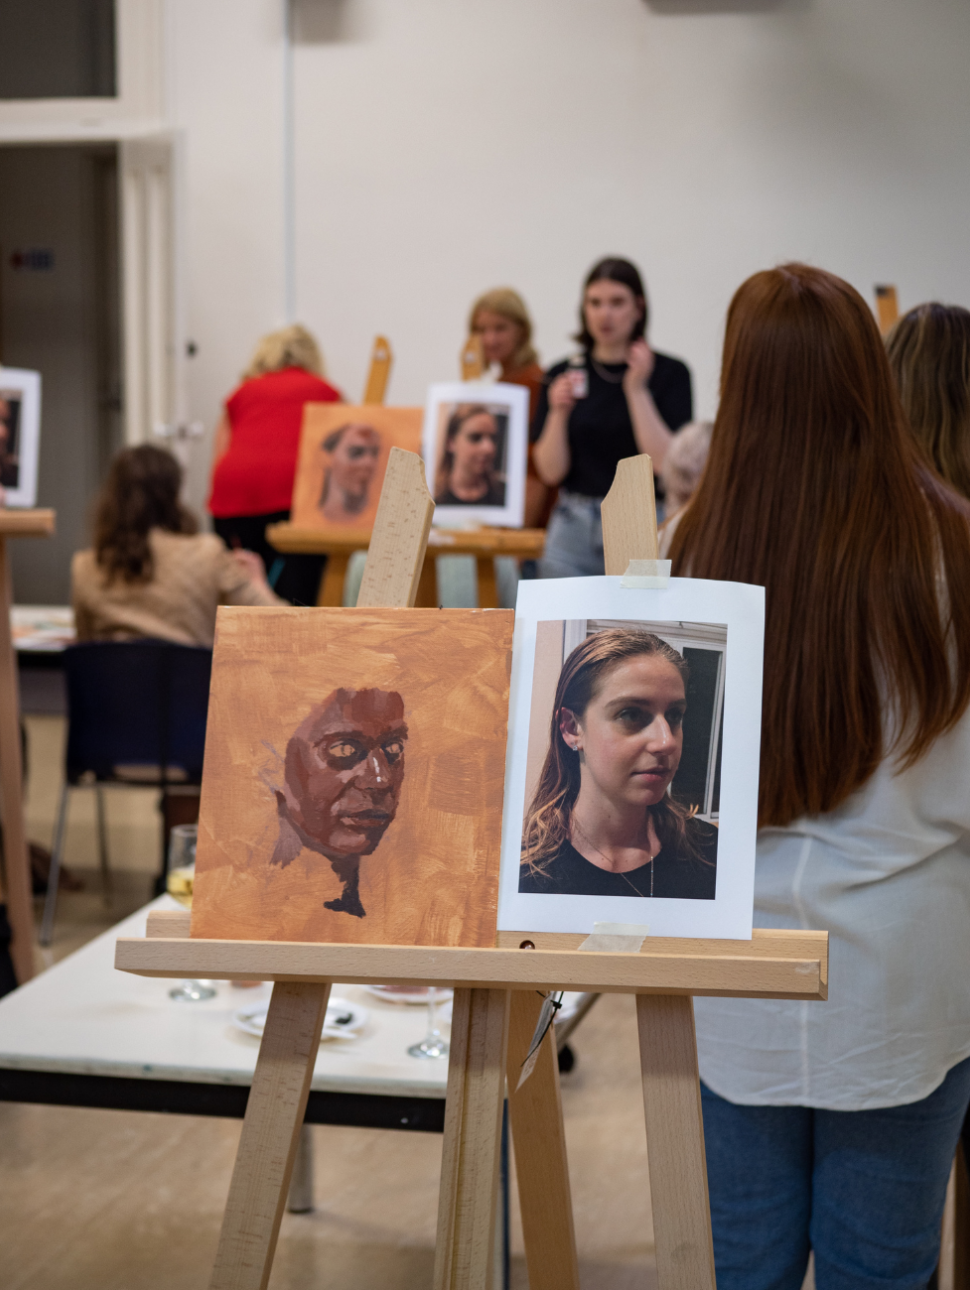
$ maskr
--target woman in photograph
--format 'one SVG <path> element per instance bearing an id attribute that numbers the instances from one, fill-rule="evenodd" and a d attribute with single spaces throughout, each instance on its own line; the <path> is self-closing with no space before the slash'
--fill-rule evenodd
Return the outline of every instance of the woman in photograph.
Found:
<path id="1" fill-rule="evenodd" d="M 470 334 L 480 337 L 485 363 L 499 370 L 499 381 L 523 386 L 529 390 L 529 424 L 536 413 L 544 376 L 532 340 L 532 321 L 522 297 L 512 288 L 497 288 L 484 293 L 474 303 L 470 312 L 468 325 Z M 535 467 L 530 446 L 527 459 L 524 523 L 526 527 L 546 527 L 556 493 L 540 479 Z"/>
<path id="2" fill-rule="evenodd" d="M 540 577 L 603 575 L 604 569 L 600 504 L 611 486 L 619 460 L 646 452 L 659 472 L 674 431 L 692 419 L 691 375 L 681 360 L 654 351 L 646 340 L 648 309 L 645 289 L 637 268 L 627 260 L 611 257 L 598 262 L 586 277 L 580 309 L 579 356 L 561 361 L 547 371 L 532 427 L 533 457 L 540 478 L 550 487 L 559 487 L 559 498 L 550 520 Z"/>
<path id="3" fill-rule="evenodd" d="M 542 894 L 699 899 L 715 898 L 717 830 L 696 818 L 668 792 L 681 760 L 688 666 L 682 655 L 654 634 L 634 628 L 612 628 L 593 634 L 571 652 L 560 673 L 552 716 L 549 747 L 524 829 L 519 892 Z"/>
<path id="4" fill-rule="evenodd" d="M 928 467 L 910 432 L 871 309 L 849 283 L 814 267 L 792 264 L 754 275 L 738 289 L 727 315 L 718 413 L 699 489 L 663 537 L 676 575 L 750 583 L 766 588 L 766 616 L 754 926 L 829 931 L 829 994 L 826 1002 L 697 998 L 695 1010 L 718 1290 L 800 1290 L 812 1250 L 817 1288 L 925 1288 L 937 1262 L 947 1181 L 970 1092 L 970 600 L 970 507 Z"/>
<path id="5" fill-rule="evenodd" d="M 970 499 L 970 310 L 929 302 L 911 310 L 897 321 L 886 340 L 887 354 L 910 426 L 922 448 L 943 479 L 964 496 Z"/>
<path id="6" fill-rule="evenodd" d="M 324 379 L 323 359 L 314 337 L 303 326 L 293 325 L 262 337 L 236 391 L 228 398 L 215 437 L 209 510 L 217 533 L 231 548 L 242 548 L 257 553 L 271 571 L 272 583 L 282 597 L 296 604 L 314 605 L 325 558 L 311 555 L 279 555 L 265 539 L 266 526 L 289 519 L 305 403 L 312 402 L 341 402 L 341 393 Z"/>
<path id="7" fill-rule="evenodd" d="M 323 441 L 321 446 L 326 458 L 322 490 L 318 508 L 331 523 L 352 524 L 368 509 L 373 499 L 370 491 L 379 463 L 382 443 L 380 434 L 374 427 L 363 423 L 349 423 L 332 431 Z"/>
<path id="8" fill-rule="evenodd" d="M 499 476 L 498 445 L 499 431 L 495 416 L 485 405 L 464 405 L 457 408 L 447 421 L 442 459 L 437 472 L 436 505 L 457 506 L 468 505 L 501 507 L 505 505 L 505 483 Z"/>

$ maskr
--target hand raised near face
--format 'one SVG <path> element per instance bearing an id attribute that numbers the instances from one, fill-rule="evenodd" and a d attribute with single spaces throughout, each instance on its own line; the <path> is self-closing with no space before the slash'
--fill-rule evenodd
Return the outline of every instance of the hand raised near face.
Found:
<path id="1" fill-rule="evenodd" d="M 630 390 L 639 388 L 646 384 L 652 374 L 655 363 L 654 353 L 645 339 L 637 339 L 630 345 L 627 357 L 627 371 L 624 376 L 624 389 Z"/>
<path id="2" fill-rule="evenodd" d="M 550 409 L 569 413 L 573 408 L 575 400 L 572 372 L 563 372 L 549 385 L 548 400 Z"/>

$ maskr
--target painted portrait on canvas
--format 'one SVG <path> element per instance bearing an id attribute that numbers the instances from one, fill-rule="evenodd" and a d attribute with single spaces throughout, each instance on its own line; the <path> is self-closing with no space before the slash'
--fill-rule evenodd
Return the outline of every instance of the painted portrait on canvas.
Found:
<path id="1" fill-rule="evenodd" d="M 307 404 L 305 408 L 290 522 L 299 527 L 339 530 L 368 530 L 373 526 L 391 448 L 395 446 L 420 453 L 422 409 L 330 404 Z"/>
<path id="2" fill-rule="evenodd" d="M 193 901 L 192 935 L 220 938 L 406 944 L 492 945 L 495 931 L 512 624 L 511 612 L 466 610 L 224 609 L 218 613 Z"/>

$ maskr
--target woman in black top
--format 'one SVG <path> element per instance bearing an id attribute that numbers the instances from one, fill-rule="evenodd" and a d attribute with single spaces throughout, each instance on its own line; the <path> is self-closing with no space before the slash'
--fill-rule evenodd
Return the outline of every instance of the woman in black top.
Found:
<path id="1" fill-rule="evenodd" d="M 596 632 L 570 653 L 560 674 L 551 723 L 549 748 L 524 827 L 519 892 L 541 894 L 703 899 L 715 899 L 717 829 L 695 817 L 668 792 L 681 759 L 688 665 L 681 654 L 654 634 L 627 627 Z"/>
<path id="2" fill-rule="evenodd" d="M 680 360 L 653 351 L 645 339 L 648 310 L 644 288 L 637 268 L 627 260 L 609 257 L 596 264 L 586 279 L 580 313 L 581 329 L 577 337 L 584 351 L 579 358 L 557 364 L 547 372 L 532 428 L 534 465 L 545 484 L 560 487 L 559 501 L 551 519 L 540 574 L 544 577 L 598 575 L 604 571 L 599 509 L 620 460 L 646 451 L 659 471 L 674 431 L 693 419 L 690 370 Z"/>
<path id="3" fill-rule="evenodd" d="M 438 505 L 471 505 L 500 507 L 505 505 L 505 482 L 498 476 L 497 465 L 499 431 L 495 417 L 487 407 L 479 405 L 460 406 L 447 422 L 442 460 L 437 474 L 435 500 Z"/>

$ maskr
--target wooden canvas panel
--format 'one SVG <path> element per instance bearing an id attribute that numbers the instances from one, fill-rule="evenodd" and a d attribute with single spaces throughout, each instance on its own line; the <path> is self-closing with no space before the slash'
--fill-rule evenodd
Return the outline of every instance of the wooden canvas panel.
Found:
<path id="1" fill-rule="evenodd" d="M 391 448 L 395 446 L 420 454 L 421 448 L 423 410 L 419 408 L 310 403 L 305 406 L 290 522 L 295 526 L 329 531 L 368 530 L 373 526 Z"/>
<path id="2" fill-rule="evenodd" d="M 191 935 L 219 939 L 346 942 L 371 944 L 492 946 L 495 935 L 513 613 L 500 610 L 336 609 L 255 609 L 227 607 L 218 612 L 207 732 Z"/>

